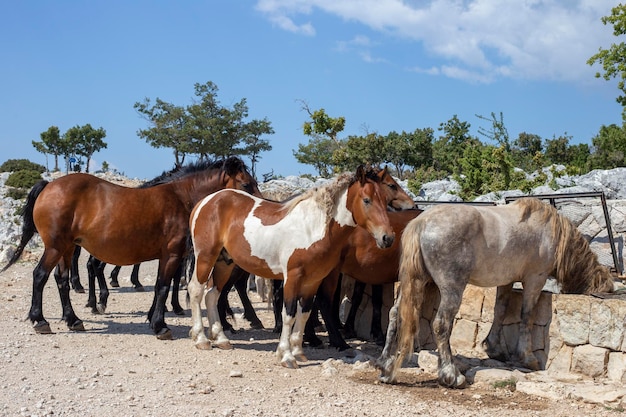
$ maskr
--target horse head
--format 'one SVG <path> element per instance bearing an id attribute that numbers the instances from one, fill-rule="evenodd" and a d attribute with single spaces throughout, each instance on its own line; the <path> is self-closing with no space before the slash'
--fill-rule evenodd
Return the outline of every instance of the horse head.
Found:
<path id="1" fill-rule="evenodd" d="M 415 203 L 412 199 L 396 181 L 389 172 L 386 165 L 384 169 L 379 169 L 377 175 L 379 178 L 382 186 L 382 190 L 386 197 L 388 205 L 391 209 L 398 210 L 412 209 L 415 207 Z"/>
<path id="2" fill-rule="evenodd" d="M 381 179 L 373 169 L 358 166 L 355 176 L 355 180 L 348 189 L 347 206 L 351 212 L 356 223 L 367 230 L 375 239 L 378 247 L 383 248 L 387 248 L 392 245 L 395 237 L 395 233 L 390 223 L 387 212 L 387 195 L 384 188 L 388 188 L 382 184 Z"/>
<path id="3" fill-rule="evenodd" d="M 244 162 L 239 157 L 229 157 L 224 162 L 222 167 L 220 180 L 224 184 L 224 188 L 238 189 L 246 192 L 260 198 L 264 198 L 258 187 L 258 184 L 254 177 L 249 172 Z"/>

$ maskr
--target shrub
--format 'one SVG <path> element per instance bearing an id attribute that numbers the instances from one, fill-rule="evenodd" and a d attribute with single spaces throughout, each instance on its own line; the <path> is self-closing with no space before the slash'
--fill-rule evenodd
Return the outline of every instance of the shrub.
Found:
<path id="1" fill-rule="evenodd" d="M 39 164 L 34 163 L 26 159 L 9 159 L 3 163 L 0 167 L 0 172 L 14 172 L 26 170 L 27 171 L 35 171 L 40 174 L 46 171 L 45 167 Z"/>
<path id="2" fill-rule="evenodd" d="M 28 193 L 28 192 L 36 183 L 42 179 L 40 173 L 34 170 L 21 170 L 11 173 L 4 184 L 9 188 L 6 193 L 7 196 L 17 200 L 24 198 Z"/>

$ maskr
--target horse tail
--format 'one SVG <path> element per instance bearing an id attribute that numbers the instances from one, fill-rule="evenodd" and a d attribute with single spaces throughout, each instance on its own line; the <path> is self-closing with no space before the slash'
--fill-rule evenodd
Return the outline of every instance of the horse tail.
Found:
<path id="1" fill-rule="evenodd" d="M 398 369 L 406 357 L 413 352 L 415 336 L 418 330 L 423 294 L 423 286 L 430 277 L 425 266 L 423 257 L 420 247 L 420 236 L 424 222 L 418 221 L 411 221 L 406 227 L 402 235 L 401 256 L 399 271 L 400 288 L 399 295 L 401 297 L 398 314 L 397 338 L 398 344 L 398 351 L 393 368 Z"/>
<path id="2" fill-rule="evenodd" d="M 36 200 L 45 187 L 47 186 L 49 182 L 45 180 L 41 180 L 33 186 L 28 195 L 24 206 L 22 210 L 23 216 L 22 234 L 20 242 L 13 255 L 6 266 L 1 269 L 0 273 L 3 272 L 13 265 L 21 256 L 26 246 L 37 231 L 33 217 L 33 211 Z"/>

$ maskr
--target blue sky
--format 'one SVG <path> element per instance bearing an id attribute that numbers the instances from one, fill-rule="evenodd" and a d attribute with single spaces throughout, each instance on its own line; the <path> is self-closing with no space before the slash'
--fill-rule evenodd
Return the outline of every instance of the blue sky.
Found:
<path id="1" fill-rule="evenodd" d="M 345 116 L 347 123 L 341 137 L 430 127 L 434 129 L 454 116 L 471 124 L 473 134 L 490 125 L 476 116 L 502 113 L 512 140 L 525 131 L 547 139 L 567 133 L 573 137 L 571 143 L 589 143 L 602 125 L 621 124 L 621 108 L 615 101 L 618 91 L 615 83 L 593 77 L 596 70 L 585 63 L 600 48 L 619 41 L 600 20 L 617 2 L 602 0 L 535 0 L 506 2 L 498 0 L 388 0 L 128 1 L 4 1 L 0 7 L 0 161 L 22 157 L 52 167 L 54 162 L 34 150 L 31 143 L 53 124 L 63 133 L 72 126 L 88 124 L 106 129 L 108 148 L 93 155 L 96 167 L 104 161 L 129 176 L 148 180 L 173 167 L 174 159 L 170 150 L 152 148 L 135 133 L 148 126 L 132 106 L 146 97 L 184 106 L 192 103 L 195 83 L 215 82 L 221 104 L 229 106 L 246 97 L 251 118 L 268 118 L 276 133 L 267 137 L 274 149 L 262 155 L 256 174 L 271 172 L 282 176 L 314 173 L 314 169 L 296 162 L 292 152 L 309 139 L 301 132 L 308 115 L 301 108 L 301 99 L 312 109 L 324 108 L 331 117 Z"/>

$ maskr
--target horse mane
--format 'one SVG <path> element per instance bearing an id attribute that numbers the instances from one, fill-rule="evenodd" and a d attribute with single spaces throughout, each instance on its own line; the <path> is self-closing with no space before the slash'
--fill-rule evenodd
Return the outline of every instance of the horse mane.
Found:
<path id="1" fill-rule="evenodd" d="M 169 171 L 165 171 L 160 175 L 140 185 L 139 188 L 147 188 L 161 184 L 168 183 L 196 173 L 211 170 L 219 169 L 224 171 L 230 175 L 234 175 L 237 171 L 242 170 L 247 171 L 247 167 L 243 161 L 239 158 L 234 156 L 228 158 L 215 160 L 201 159 L 183 166 L 175 167 Z"/>
<path id="2" fill-rule="evenodd" d="M 547 224 L 551 231 L 555 244 L 555 256 L 554 273 L 563 293 L 584 294 L 613 291 L 613 280 L 608 269 L 600 264 L 595 253 L 591 250 L 588 242 L 580 231 L 572 223 L 567 217 L 560 215 L 555 208 L 534 198 L 522 198 L 515 202 L 522 207 L 522 219 L 527 219 L 531 213 L 538 214 L 543 222 Z"/>
<path id="3" fill-rule="evenodd" d="M 313 199 L 316 203 L 325 212 L 328 222 L 332 217 L 332 212 L 336 205 L 336 198 L 359 179 L 355 173 L 350 171 L 339 174 L 332 181 L 320 186 L 312 188 L 284 202 L 284 209 L 289 212 L 304 200 Z M 376 174 L 378 171 L 369 166 L 364 169 L 365 177 L 376 182 L 380 181 Z"/>

